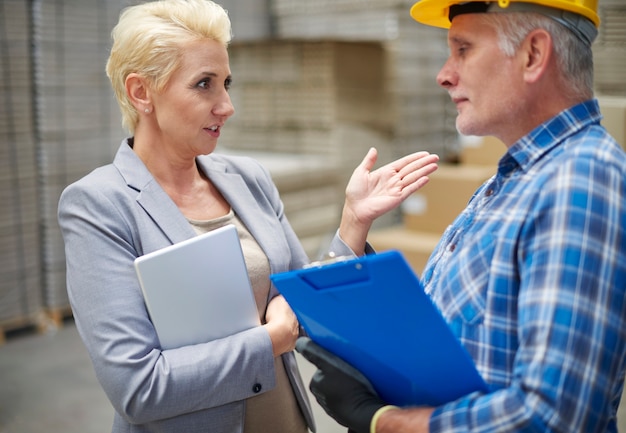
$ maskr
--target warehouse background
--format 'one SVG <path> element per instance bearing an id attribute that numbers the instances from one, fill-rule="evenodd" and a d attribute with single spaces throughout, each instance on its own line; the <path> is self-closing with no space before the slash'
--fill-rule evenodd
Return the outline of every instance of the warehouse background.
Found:
<path id="1" fill-rule="evenodd" d="M 344 187 L 351 172 L 372 145 L 379 149 L 381 164 L 413 150 L 425 149 L 444 155 L 454 155 L 458 145 L 448 96 L 437 88 L 434 78 L 446 55 L 445 31 L 418 25 L 408 16 L 409 0 L 366 1 L 362 0 L 306 1 L 294 0 L 222 1 L 231 16 L 234 35 L 230 51 L 234 85 L 231 92 L 236 111 L 224 130 L 218 151 L 253 155 L 269 168 L 281 192 L 288 216 L 312 259 L 339 222 Z M 56 218 L 57 202 L 63 188 L 96 167 L 110 162 L 126 131 L 121 130 L 119 111 L 104 70 L 110 44 L 110 32 L 122 8 L 138 1 L 120 0 L 1 0 L 0 5 L 0 74 L 0 140 L 2 151 L 0 237 L 0 334 L 26 325 L 59 326 L 70 311 L 65 285 L 65 264 L 63 244 Z M 400 220 L 396 213 L 380 220 L 379 225 L 389 225 Z"/>
<path id="2" fill-rule="evenodd" d="M 268 167 L 283 197 L 287 214 L 313 260 L 339 222 L 345 182 L 370 147 L 378 147 L 381 164 L 410 152 L 422 149 L 438 153 L 444 162 L 429 186 L 407 201 L 402 209 L 379 220 L 370 239 L 377 249 L 400 248 L 419 273 L 437 239 L 476 187 L 492 174 L 505 146 L 491 138 L 459 137 L 454 128 L 455 109 L 445 92 L 436 85 L 435 76 L 447 56 L 446 31 L 416 24 L 407 13 L 414 0 L 222 0 L 232 19 L 234 37 L 229 51 L 234 82 L 231 94 L 237 112 L 224 128 L 219 152 L 251 154 Z M 121 0 L 0 0 L 0 291 L 0 345 L 11 333 L 30 327 L 42 332 L 58 329 L 71 314 L 65 286 L 65 261 L 62 241 L 56 218 L 57 201 L 63 188 L 96 167 L 110 162 L 125 133 L 104 68 L 110 45 L 110 32 L 122 8 L 138 1 Z M 622 144 L 626 145 L 626 4 L 621 0 L 600 0 L 601 30 L 594 48 L 596 64 L 596 89 L 603 106 L 605 124 Z"/>

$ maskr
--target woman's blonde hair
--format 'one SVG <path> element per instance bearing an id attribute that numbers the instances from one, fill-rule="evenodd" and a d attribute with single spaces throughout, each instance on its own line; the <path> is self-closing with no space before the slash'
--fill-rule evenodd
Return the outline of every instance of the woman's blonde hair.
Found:
<path id="1" fill-rule="evenodd" d="M 112 85 L 122 113 L 122 123 L 133 135 L 138 119 L 138 113 L 126 94 L 125 81 L 129 74 L 136 73 L 145 78 L 150 86 L 158 91 L 164 88 L 172 74 L 179 67 L 181 47 L 190 42 L 205 39 L 217 41 L 226 47 L 231 39 L 231 23 L 226 11 L 219 5 L 209 0 L 159 0 L 125 8 L 122 12 L 118 22 L 111 33 L 113 44 L 106 67 L 106 71 Z"/>

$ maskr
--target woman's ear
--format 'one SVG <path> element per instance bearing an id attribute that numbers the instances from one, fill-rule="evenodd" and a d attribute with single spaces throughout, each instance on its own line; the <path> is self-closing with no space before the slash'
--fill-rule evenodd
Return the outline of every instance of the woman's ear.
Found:
<path id="1" fill-rule="evenodd" d="M 126 92 L 129 99 L 138 112 L 142 112 L 149 113 L 152 108 L 148 87 L 144 78 L 135 73 L 131 73 L 126 77 L 125 84 Z"/>
<path id="2" fill-rule="evenodd" d="M 524 77 L 527 82 L 532 83 L 537 82 L 545 73 L 553 57 L 553 44 L 551 35 L 546 30 L 540 29 L 536 29 L 529 33 L 523 43 L 522 50 L 524 57 Z"/>

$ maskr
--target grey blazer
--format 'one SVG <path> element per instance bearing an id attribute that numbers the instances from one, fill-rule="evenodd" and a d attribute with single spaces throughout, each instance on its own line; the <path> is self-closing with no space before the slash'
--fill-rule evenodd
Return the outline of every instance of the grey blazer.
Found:
<path id="1" fill-rule="evenodd" d="M 260 327 L 209 343 L 162 351 L 147 312 L 133 266 L 136 257 L 194 236 L 194 230 L 125 140 L 122 144 L 112 164 L 99 168 L 66 188 L 60 199 L 58 216 L 65 244 L 68 291 L 78 329 L 90 355 L 98 380 L 115 409 L 112 432 L 243 432 L 245 399 L 274 388 L 275 382 L 271 341 L 265 329 Z M 282 202 L 268 172 L 252 159 L 214 154 L 197 158 L 200 167 L 220 191 L 266 253 L 273 273 L 302 267 L 309 260 L 284 214 Z M 311 430 L 315 431 L 311 408 L 292 352 L 282 357 L 298 402 Z M 329 249 L 341 255 L 354 254 L 336 235 Z M 277 293 L 273 286 L 271 297 Z"/>

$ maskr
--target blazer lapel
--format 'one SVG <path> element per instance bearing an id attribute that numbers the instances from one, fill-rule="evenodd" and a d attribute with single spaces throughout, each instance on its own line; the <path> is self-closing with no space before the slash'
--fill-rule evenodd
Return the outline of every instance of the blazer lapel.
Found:
<path id="1" fill-rule="evenodd" d="M 173 244 L 194 237 L 196 234 L 192 227 L 176 205 L 155 180 L 145 186 L 138 194 L 137 201 L 156 223 L 163 232 Z"/>
<path id="2" fill-rule="evenodd" d="M 138 156 L 134 152 L 126 140 L 116 155 L 114 163 L 126 181 L 128 186 L 137 192 L 136 200 L 169 240 L 173 244 L 193 237 L 196 233 L 175 204 L 154 178 Z"/>
<path id="3" fill-rule="evenodd" d="M 277 229 L 267 217 L 268 213 L 260 205 L 241 175 L 234 173 L 228 173 L 224 164 L 215 161 L 207 158 L 201 158 L 199 162 L 205 173 L 224 197 L 266 254 L 270 262 L 270 267 L 274 269 L 273 257 L 276 255 L 272 248 L 276 243 L 272 235 Z"/>
<path id="4" fill-rule="evenodd" d="M 195 232 L 179 209 L 150 173 L 138 156 L 134 153 L 127 140 L 122 143 L 115 159 L 114 163 L 126 181 L 128 186 L 137 192 L 136 199 L 138 203 L 158 226 L 172 244 L 188 239 L 195 236 Z M 262 208 L 241 175 L 227 172 L 227 168 L 222 162 L 217 162 L 209 157 L 198 158 L 198 162 L 205 173 L 227 200 L 234 211 L 246 226 L 270 260 L 270 268 L 275 269 L 273 258 L 276 254 L 276 241 L 272 235 L 277 229 L 275 221 L 268 217 L 267 209 Z"/>

